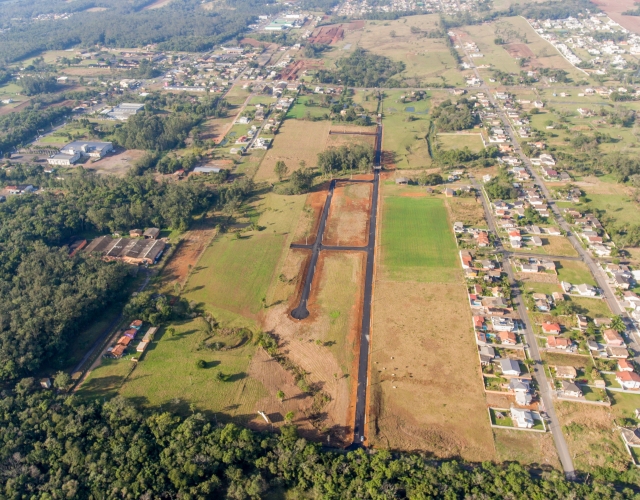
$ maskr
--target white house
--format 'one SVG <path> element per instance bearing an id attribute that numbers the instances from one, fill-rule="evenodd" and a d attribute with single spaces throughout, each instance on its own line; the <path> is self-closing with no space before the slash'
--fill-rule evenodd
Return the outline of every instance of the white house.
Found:
<path id="1" fill-rule="evenodd" d="M 534 425 L 534 416 L 532 411 L 515 408 L 511 407 L 511 416 L 515 427 L 524 428 L 532 428 Z"/>
<path id="2" fill-rule="evenodd" d="M 619 384 L 625 389 L 632 390 L 636 390 L 640 389 L 640 375 L 634 372 L 622 371 L 616 373 L 616 379 Z"/>

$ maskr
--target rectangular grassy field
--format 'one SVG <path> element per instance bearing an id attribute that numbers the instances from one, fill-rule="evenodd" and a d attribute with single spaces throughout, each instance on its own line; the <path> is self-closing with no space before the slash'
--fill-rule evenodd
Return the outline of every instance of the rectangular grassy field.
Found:
<path id="1" fill-rule="evenodd" d="M 422 281 L 438 281 L 449 282 L 454 281 L 457 269 L 457 248 L 451 231 L 446 209 L 442 199 L 396 196 L 384 198 L 382 234 L 383 266 L 392 279 L 400 279 Z"/>

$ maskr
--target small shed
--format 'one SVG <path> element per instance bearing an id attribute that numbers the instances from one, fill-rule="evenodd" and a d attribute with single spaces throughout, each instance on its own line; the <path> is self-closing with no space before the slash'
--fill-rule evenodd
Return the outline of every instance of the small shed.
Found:
<path id="1" fill-rule="evenodd" d="M 143 235 L 145 239 L 156 239 L 159 237 L 160 233 L 160 229 L 158 228 L 148 228 L 148 229 L 144 231 Z"/>
<path id="2" fill-rule="evenodd" d="M 398 185 L 408 185 L 409 181 L 409 179 L 405 177 L 399 177 L 395 179 L 395 183 Z"/>
<path id="3" fill-rule="evenodd" d="M 40 380 L 40 384 L 43 388 L 48 389 L 50 389 L 52 385 L 50 378 L 44 378 Z"/>
<path id="4" fill-rule="evenodd" d="M 129 235 L 131 238 L 142 237 L 143 235 L 143 231 L 140 229 L 133 229 L 129 231 Z"/>

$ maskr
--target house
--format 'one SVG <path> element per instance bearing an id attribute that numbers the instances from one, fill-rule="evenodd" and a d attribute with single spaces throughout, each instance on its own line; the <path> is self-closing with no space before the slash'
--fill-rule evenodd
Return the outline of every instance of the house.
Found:
<path id="1" fill-rule="evenodd" d="M 534 425 L 534 414 L 530 410 L 526 410 L 515 408 L 511 408 L 510 412 L 513 423 L 515 427 L 522 428 L 532 428 Z"/>
<path id="2" fill-rule="evenodd" d="M 482 295 L 483 290 L 481 285 L 477 284 L 476 283 L 473 287 L 473 289 L 474 293 L 480 296 Z"/>
<path id="3" fill-rule="evenodd" d="M 398 185 L 408 185 L 409 183 L 409 179 L 405 177 L 399 177 L 395 179 L 395 183 Z"/>
<path id="4" fill-rule="evenodd" d="M 566 380 L 562 380 L 561 383 L 562 390 L 565 396 L 574 397 L 582 397 L 583 394 L 580 388 L 574 383 Z"/>
<path id="5" fill-rule="evenodd" d="M 605 343 L 609 346 L 616 346 L 620 347 L 626 345 L 623 339 L 618 332 L 612 329 L 607 329 L 603 331 L 603 336 Z"/>
<path id="6" fill-rule="evenodd" d="M 464 224 L 461 222 L 455 222 L 453 225 L 454 232 L 457 233 L 464 233 L 465 231 Z"/>
<path id="7" fill-rule="evenodd" d="M 485 345 L 481 346 L 480 346 L 479 350 L 480 354 L 490 357 L 491 359 L 495 358 L 495 350 L 492 346 Z"/>
<path id="8" fill-rule="evenodd" d="M 594 321 L 595 326 L 598 327 L 607 326 L 611 325 L 612 320 L 609 318 L 595 318 Z"/>
<path id="9" fill-rule="evenodd" d="M 630 277 L 625 275 L 621 273 L 614 273 L 612 277 L 613 283 L 617 288 L 624 290 L 628 290 L 631 286 L 632 280 Z"/>
<path id="10" fill-rule="evenodd" d="M 521 235 L 519 230 L 513 230 L 508 233 L 510 240 L 515 241 L 521 241 L 522 239 Z"/>
<path id="11" fill-rule="evenodd" d="M 561 328 L 559 324 L 555 323 L 550 323 L 546 322 L 542 324 L 542 329 L 543 333 L 548 334 L 558 334 L 561 332 Z"/>
<path id="12" fill-rule="evenodd" d="M 571 366 L 555 366 L 556 373 L 556 377 L 566 379 L 575 379 L 577 375 L 577 372 L 575 368 Z"/>
<path id="13" fill-rule="evenodd" d="M 558 292 L 553 292 L 552 295 L 552 297 L 555 302 L 564 301 L 564 296 L 562 293 Z"/>
<path id="14" fill-rule="evenodd" d="M 148 346 L 149 344 L 149 342 L 147 342 L 143 340 L 143 341 L 140 342 L 136 348 L 136 351 L 140 353 L 144 352 Z"/>
<path id="15" fill-rule="evenodd" d="M 520 376 L 521 372 L 519 364 L 517 360 L 509 359 L 500 359 L 499 362 L 501 370 L 504 375 L 513 376 Z"/>
<path id="16" fill-rule="evenodd" d="M 502 317 L 491 317 L 491 325 L 493 330 L 499 332 L 511 332 L 515 329 L 515 325 L 514 321 L 510 318 Z"/>
<path id="17" fill-rule="evenodd" d="M 476 236 L 477 240 L 477 243 L 479 247 L 485 247 L 489 246 L 490 242 L 487 233 L 483 231 L 479 231 Z"/>
<path id="18" fill-rule="evenodd" d="M 486 329 L 485 321 L 483 316 L 473 316 L 474 328 L 482 330 Z"/>
<path id="19" fill-rule="evenodd" d="M 536 236 L 532 236 L 530 239 L 532 243 L 536 246 L 542 246 L 543 244 L 542 240 L 540 237 Z"/>
<path id="20" fill-rule="evenodd" d="M 588 319 L 586 316 L 577 314 L 579 315 L 576 315 L 578 328 L 582 331 L 586 330 L 588 326 Z"/>
<path id="21" fill-rule="evenodd" d="M 34 186 L 30 185 L 7 185 L 6 188 L 9 194 L 16 195 L 27 193 L 32 193 L 36 191 L 37 190 Z"/>
<path id="22" fill-rule="evenodd" d="M 572 340 L 562 337 L 551 335 L 547 335 L 547 344 L 549 348 L 564 349 L 568 349 L 572 344 Z"/>
<path id="23" fill-rule="evenodd" d="M 50 378 L 44 378 L 40 380 L 40 386 L 46 389 L 50 389 L 52 385 Z"/>
<path id="24" fill-rule="evenodd" d="M 636 390 L 640 389 L 640 375 L 634 372 L 622 371 L 620 372 L 616 372 L 616 380 L 624 389 L 631 390 Z"/>
<path id="25" fill-rule="evenodd" d="M 498 333 L 498 337 L 500 340 L 502 344 L 509 345 L 516 345 L 517 343 L 517 339 L 516 334 L 510 331 L 502 331 Z"/>
<path id="26" fill-rule="evenodd" d="M 623 293 L 623 296 L 626 306 L 631 308 L 634 309 L 640 309 L 640 298 L 635 292 L 631 291 L 627 291 Z"/>
<path id="27" fill-rule="evenodd" d="M 132 339 L 130 336 L 123 335 L 118 341 L 117 344 L 122 345 L 126 347 L 128 346 Z"/>
<path id="28" fill-rule="evenodd" d="M 586 284 L 582 284 L 574 287 L 580 296 L 594 297 L 597 296 L 597 291 L 595 287 L 591 285 Z"/>
<path id="29" fill-rule="evenodd" d="M 630 356 L 626 347 L 612 346 L 606 346 L 606 352 L 609 357 L 619 359 L 626 359 Z"/>
<path id="30" fill-rule="evenodd" d="M 460 256 L 463 269 L 468 269 L 472 267 L 473 265 L 473 261 L 472 257 L 469 253 L 464 251 L 460 251 Z"/>
<path id="31" fill-rule="evenodd" d="M 149 228 L 144 231 L 143 235 L 145 239 L 157 239 L 160 234 L 160 229 L 158 228 Z"/>
<path id="32" fill-rule="evenodd" d="M 449 188 L 445 188 L 444 191 L 443 191 L 446 197 L 454 197 L 455 195 L 455 191 Z"/>
<path id="33" fill-rule="evenodd" d="M 532 388 L 531 385 L 531 379 L 513 378 L 509 380 L 509 389 L 514 392 L 530 392 Z"/>
<path id="34" fill-rule="evenodd" d="M 151 327 L 145 334 L 142 340 L 146 342 L 151 342 L 153 339 L 158 329 L 158 327 Z"/>
<path id="35" fill-rule="evenodd" d="M 127 347 L 121 344 L 117 344 L 114 348 L 109 351 L 108 350 L 108 355 L 116 359 L 122 357 Z"/>
<path id="36" fill-rule="evenodd" d="M 142 237 L 143 235 L 143 231 L 140 229 L 133 229 L 129 231 L 129 235 L 131 238 Z"/>
<path id="37" fill-rule="evenodd" d="M 619 371 L 623 372 L 624 371 L 633 372 L 634 368 L 632 363 L 626 359 L 622 359 L 618 360 L 618 367 Z"/>

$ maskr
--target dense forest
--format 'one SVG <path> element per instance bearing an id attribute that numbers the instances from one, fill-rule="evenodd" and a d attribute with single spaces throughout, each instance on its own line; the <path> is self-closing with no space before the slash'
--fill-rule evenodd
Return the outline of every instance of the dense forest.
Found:
<path id="1" fill-rule="evenodd" d="M 360 499 L 494 498 L 559 499 L 575 498 L 620 499 L 634 497 L 631 487 L 637 480 L 637 471 L 596 470 L 587 481 L 566 482 L 560 472 L 546 472 L 537 477 L 519 464 L 497 465 L 488 462 L 476 465 L 451 461 L 432 462 L 417 454 L 395 454 L 382 450 L 372 454 L 362 450 L 346 454 L 322 451 L 320 446 L 298 437 L 295 426 L 285 426 L 280 434 L 261 434 L 229 424 L 213 424 L 197 411 L 185 418 L 158 412 L 143 413 L 119 397 L 106 402 L 83 402 L 76 397 L 64 397 L 38 389 L 32 379 L 22 379 L 12 393 L 4 392 L 0 401 L 0 496 L 4 498 L 190 498 L 260 499 L 272 492 L 283 498 L 284 492 L 290 492 L 291 498 Z"/>
<path id="2" fill-rule="evenodd" d="M 0 2 L 0 62 L 14 62 L 48 49 L 64 49 L 77 45 L 88 47 L 98 44 L 109 47 L 136 47 L 158 42 L 163 50 L 202 51 L 242 34 L 248 25 L 257 15 L 277 12 L 280 8 L 269 5 L 269 0 L 223 0 L 215 10 L 205 10 L 199 0 L 175 0 L 159 9 L 143 9 L 153 0 L 79 0 L 71 3 L 60 0 L 39 0 L 32 2 Z M 70 18 L 66 19 L 33 22 L 32 17 L 48 13 L 71 13 Z M 87 8 L 106 8 L 103 12 L 88 12 Z"/>
<path id="3" fill-rule="evenodd" d="M 0 154 L 12 151 L 15 147 L 32 141 L 38 133 L 38 130 L 50 127 L 50 126 L 71 113 L 71 108 L 67 106 L 50 106 L 46 107 L 42 104 L 37 102 L 23 110 L 16 112 L 10 113 L 0 116 Z"/>
<path id="4" fill-rule="evenodd" d="M 344 145 L 337 148 L 331 147 L 318 154 L 318 160 L 317 164 L 319 171 L 325 175 L 330 175 L 335 172 L 367 171 L 371 169 L 374 159 L 374 152 L 372 146 L 361 144 L 356 144 L 349 146 Z"/>
<path id="5" fill-rule="evenodd" d="M 130 176 L 123 179 L 93 175 L 79 169 L 77 173 L 59 181 L 50 180 L 51 188 L 37 195 L 15 196 L 0 204 L 0 302 L 4 305 L 0 310 L 0 378 L 12 378 L 35 370 L 45 361 L 55 356 L 64 357 L 64 351 L 85 322 L 99 309 L 120 298 L 126 273 L 123 266 L 80 255 L 70 258 L 65 250 L 61 250 L 73 237 L 88 233 L 103 233 L 155 226 L 183 230 L 189 227 L 193 217 L 214 204 L 237 203 L 247 194 L 246 186 L 231 184 L 215 191 L 197 182 L 159 183 L 150 176 Z"/>
<path id="6" fill-rule="evenodd" d="M 398 86 L 398 82 L 393 82 L 392 77 L 403 71 L 405 67 L 404 63 L 400 61 L 394 61 L 386 57 L 373 54 L 361 48 L 357 48 L 347 57 L 342 58 L 337 61 L 337 69 L 333 71 L 327 70 L 320 70 L 318 73 L 318 78 L 321 83 L 336 84 L 347 86 L 372 88 L 376 87 L 393 86 Z"/>

